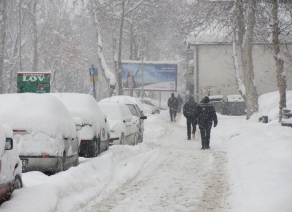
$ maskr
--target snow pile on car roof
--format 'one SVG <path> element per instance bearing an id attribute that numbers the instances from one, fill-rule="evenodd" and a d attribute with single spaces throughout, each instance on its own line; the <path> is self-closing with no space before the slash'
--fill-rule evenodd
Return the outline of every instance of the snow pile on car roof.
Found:
<path id="1" fill-rule="evenodd" d="M 268 116 L 268 119 L 271 120 L 276 120 L 278 119 L 279 111 L 279 101 L 280 103 L 279 91 L 274 91 L 276 92 L 271 92 L 264 94 L 261 95 L 258 100 L 259 106 L 259 113 L 260 117 L 263 116 Z M 292 108 L 292 91 L 290 90 L 288 91 L 286 91 L 286 107 L 288 108 Z"/>
<path id="2" fill-rule="evenodd" d="M 1 122 L 10 126 L 14 130 L 25 130 L 29 133 L 34 132 L 40 132 L 50 136 L 55 137 L 61 133 L 63 137 L 75 137 L 76 131 L 74 121 L 72 117 L 68 111 L 65 107 L 57 98 L 47 95 L 28 93 L 24 93 L 20 94 L 0 94 L 0 118 Z"/>
<path id="3" fill-rule="evenodd" d="M 117 102 L 115 103 L 121 102 L 126 104 L 128 103 L 129 105 L 129 103 L 133 104 L 137 104 L 140 110 L 143 111 L 143 106 L 141 102 L 137 99 L 133 97 L 129 96 L 117 95 L 119 96 L 115 96 L 108 98 L 106 98 L 99 101 L 102 102 Z"/>
<path id="4" fill-rule="evenodd" d="M 89 94 L 73 93 L 50 93 L 49 95 L 53 96 L 57 98 L 65 105 L 69 112 L 73 117 L 80 117 L 82 120 L 83 125 L 89 124 L 87 125 L 97 126 L 93 128 L 96 129 L 98 134 L 100 131 L 100 127 L 104 127 L 104 117 L 98 105 L 96 100 L 90 95 Z"/>
<path id="5" fill-rule="evenodd" d="M 230 102 L 244 102 L 244 100 L 241 95 L 228 95 L 227 97 L 227 101 Z"/>

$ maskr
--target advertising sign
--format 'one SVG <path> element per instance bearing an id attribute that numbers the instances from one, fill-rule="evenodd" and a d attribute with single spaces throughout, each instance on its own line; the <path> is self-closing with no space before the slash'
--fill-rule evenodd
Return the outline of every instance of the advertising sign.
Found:
<path id="1" fill-rule="evenodd" d="M 123 88 L 126 89 L 141 90 L 142 88 L 142 81 L 144 86 L 143 89 L 151 91 L 177 91 L 177 63 L 157 62 L 144 62 L 142 71 L 142 62 L 127 62 L 123 61 L 122 66 L 122 76 Z"/>
<path id="2" fill-rule="evenodd" d="M 50 73 L 32 72 L 20 72 L 18 73 L 17 74 L 17 92 L 20 93 L 50 93 Z"/>

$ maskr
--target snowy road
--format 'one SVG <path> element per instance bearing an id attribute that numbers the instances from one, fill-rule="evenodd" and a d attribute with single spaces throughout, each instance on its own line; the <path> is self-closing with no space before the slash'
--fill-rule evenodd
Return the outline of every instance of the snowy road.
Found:
<path id="1" fill-rule="evenodd" d="M 65 171 L 49 176 L 39 172 L 30 172 L 22 174 L 24 188 L 14 191 L 11 199 L 0 206 L 0 212 L 135 212 L 242 212 L 273 212 L 277 211 L 292 212 L 291 198 L 292 194 L 292 128 L 282 127 L 276 120 L 267 124 L 259 123 L 256 117 L 248 121 L 243 117 L 222 116 L 218 113 L 219 125 L 211 130 L 211 150 L 200 150 L 200 136 L 198 130 L 194 140 L 186 141 L 186 121 L 184 117 L 179 117 L 176 123 L 170 123 L 168 111 L 163 111 L 158 115 L 149 115 L 145 123 L 144 142 L 135 146 L 113 146 L 107 151 L 94 158 L 80 158 L 80 164 Z"/>
<path id="2" fill-rule="evenodd" d="M 198 211 L 202 212 L 207 211 L 226 211 L 226 199 L 229 187 L 226 171 L 226 165 L 227 161 L 225 152 L 216 150 L 201 150 L 200 139 L 198 129 L 194 139 L 190 141 L 186 140 L 186 134 L 185 119 L 179 116 L 177 122 L 171 123 L 168 119 L 168 114 L 165 113 L 159 116 L 153 116 L 151 121 L 146 122 L 145 142 L 158 142 L 160 145 L 160 150 L 158 158 L 145 170 L 141 171 L 136 178 L 113 193 L 101 194 L 103 198 L 99 198 L 92 202 L 88 208 L 81 210 L 85 212 L 104 212 L 109 211 L 113 212 L 124 211 L 131 212 L 144 211 L 169 211 Z"/>

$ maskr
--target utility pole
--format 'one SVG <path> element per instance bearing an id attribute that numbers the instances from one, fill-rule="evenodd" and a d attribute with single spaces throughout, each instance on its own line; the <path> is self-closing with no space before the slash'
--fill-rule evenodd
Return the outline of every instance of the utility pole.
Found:
<path id="1" fill-rule="evenodd" d="M 21 0 L 19 0 L 19 62 L 20 70 L 19 70 L 21 73 L 22 69 L 21 54 L 21 47 L 22 49 L 21 44 L 21 39 L 22 41 L 21 36 L 21 6 L 22 8 L 21 4 Z"/>
<path id="2" fill-rule="evenodd" d="M 144 96 L 144 29 L 142 32 L 142 92 L 141 97 L 143 100 Z"/>

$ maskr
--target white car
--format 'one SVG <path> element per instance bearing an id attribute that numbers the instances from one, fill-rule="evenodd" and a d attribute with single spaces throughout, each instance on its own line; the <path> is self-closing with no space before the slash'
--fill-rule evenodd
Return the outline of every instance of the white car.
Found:
<path id="1" fill-rule="evenodd" d="M 149 100 L 144 99 L 140 99 L 140 100 L 142 103 L 144 108 L 147 107 L 145 108 L 149 108 L 151 114 L 160 113 L 160 109 L 155 107 L 154 103 L 153 105 Z"/>
<path id="2" fill-rule="evenodd" d="M 0 205 L 4 201 L 9 200 L 10 197 L 13 190 L 22 188 L 22 168 L 18 150 L 16 142 L 12 139 L 13 135 L 12 129 L 6 125 L 0 124 Z"/>
<path id="3" fill-rule="evenodd" d="M 116 144 L 114 145 L 120 144 L 122 145 L 127 144 L 132 145 L 136 145 L 138 141 L 139 129 L 139 125 L 138 127 L 139 121 L 135 118 L 134 118 L 129 109 L 125 104 L 121 103 L 114 103 L 104 102 L 99 104 L 100 109 L 107 114 L 107 118 L 110 128 L 110 137 L 109 144 Z"/>
<path id="4" fill-rule="evenodd" d="M 79 146 L 76 129 L 75 121 L 66 108 L 57 98 L 49 95 L 30 93 L 20 93 L 16 94 L 0 94 L 0 102 L 4 102 L 6 104 L 0 104 L 0 120 L 12 128 L 14 133 L 13 138 L 18 144 L 20 153 L 20 158 L 22 161 L 22 172 L 32 171 L 51 172 L 53 173 L 65 170 L 72 166 L 76 166 L 79 162 L 78 151 Z"/>
<path id="5" fill-rule="evenodd" d="M 155 111 L 158 115 L 160 112 L 160 106 L 158 105 L 160 105 L 158 101 L 151 98 L 145 97 L 142 99 L 147 103 L 145 104 L 149 104 L 155 108 Z"/>
<path id="6" fill-rule="evenodd" d="M 59 99 L 65 106 L 68 110 L 72 117 L 78 117 L 82 119 L 82 128 L 80 131 L 80 143 L 79 156 L 90 157 L 95 157 L 102 152 L 108 150 L 109 140 L 109 130 L 106 123 L 107 121 L 105 116 L 100 109 L 96 101 L 92 96 L 88 94 L 74 93 L 51 93 L 45 95 L 50 95 L 55 97 Z"/>
<path id="7" fill-rule="evenodd" d="M 139 131 L 138 142 L 143 142 L 144 126 L 144 119 L 147 119 L 147 116 L 144 116 L 143 111 L 143 107 L 142 103 L 135 98 L 134 97 L 126 96 L 112 96 L 114 97 L 106 98 L 99 101 L 102 102 L 107 102 L 120 103 L 124 103 L 129 109 L 133 116 L 137 119 L 139 127 Z"/>

